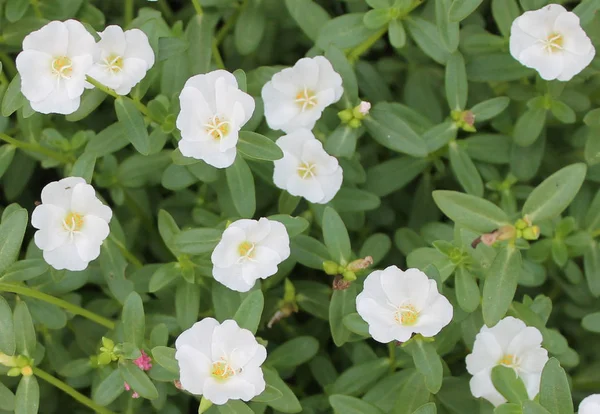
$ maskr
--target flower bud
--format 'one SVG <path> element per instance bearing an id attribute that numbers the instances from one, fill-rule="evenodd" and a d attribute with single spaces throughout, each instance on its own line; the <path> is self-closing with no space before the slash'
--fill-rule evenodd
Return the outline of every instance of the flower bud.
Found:
<path id="1" fill-rule="evenodd" d="M 21 375 L 21 368 L 15 367 L 14 367 L 8 371 L 6 375 L 11 377 L 15 377 Z"/>
<path id="2" fill-rule="evenodd" d="M 366 256 L 365 258 L 359 259 L 353 261 L 349 264 L 348 265 L 346 269 L 353 272 L 356 272 L 367 268 L 373 264 L 373 258 L 370 256 Z"/>
<path id="3" fill-rule="evenodd" d="M 362 123 L 361 122 L 358 118 L 353 118 L 348 122 L 348 126 L 353 129 L 357 129 L 361 127 Z"/>
<path id="4" fill-rule="evenodd" d="M 112 358 L 111 353 L 107 352 L 104 352 L 97 356 L 97 364 L 100 365 L 107 365 L 111 363 L 112 362 Z"/>
<path id="5" fill-rule="evenodd" d="M 354 117 L 360 120 L 364 119 L 364 117 L 368 115 L 371 108 L 371 104 L 370 103 L 365 101 L 361 101 L 361 103 L 353 109 L 352 113 Z"/>
<path id="6" fill-rule="evenodd" d="M 540 235 L 540 231 L 539 226 L 532 226 L 523 230 L 522 235 L 523 238 L 527 240 L 536 240 L 538 239 Z"/>
<path id="7" fill-rule="evenodd" d="M 353 119 L 353 111 L 350 109 L 345 109 L 345 110 L 338 112 L 338 116 L 340 119 L 342 123 L 346 123 L 351 122 L 349 121 Z"/>
<path id="8" fill-rule="evenodd" d="M 520 230 L 523 230 L 528 227 L 528 223 L 523 219 L 518 219 L 515 224 L 515 227 Z"/>
<path id="9" fill-rule="evenodd" d="M 113 340 L 109 339 L 111 338 L 102 337 L 102 344 L 106 351 L 111 351 L 113 350 L 115 345 Z"/>
<path id="10" fill-rule="evenodd" d="M 325 261 L 323 264 L 323 268 L 326 274 L 334 276 L 340 273 L 339 270 L 339 265 L 336 263 L 332 261 Z"/>
<path id="11" fill-rule="evenodd" d="M 514 239 L 517 234 L 517 231 L 514 226 L 509 225 L 501 227 L 498 231 L 498 233 L 497 240 L 501 241 Z"/>
<path id="12" fill-rule="evenodd" d="M 32 366 L 26 366 L 22 368 L 21 369 L 21 373 L 22 375 L 27 377 L 33 375 L 33 371 L 31 367 Z"/>
<path id="13" fill-rule="evenodd" d="M 353 271 L 352 271 L 347 270 L 343 272 L 343 279 L 349 282 L 355 281 L 357 277 Z"/>

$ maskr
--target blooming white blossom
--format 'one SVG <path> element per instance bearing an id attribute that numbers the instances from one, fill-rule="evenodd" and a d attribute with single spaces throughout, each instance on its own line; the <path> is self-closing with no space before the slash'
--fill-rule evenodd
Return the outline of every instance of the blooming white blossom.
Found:
<path id="1" fill-rule="evenodd" d="M 523 321 L 512 317 L 506 317 L 491 328 L 483 326 L 476 337 L 472 353 L 466 357 L 466 366 L 469 373 L 473 376 L 470 381 L 471 394 L 476 397 L 482 397 L 497 406 L 507 401 L 495 388 L 491 379 L 491 371 L 495 366 L 500 365 L 513 368 L 515 372 L 523 381 L 527 390 L 529 398 L 532 399 L 539 393 L 542 369 L 548 360 L 547 351 L 540 346 L 543 340 L 541 332 L 536 327 L 527 327 Z"/>
<path id="2" fill-rule="evenodd" d="M 52 113 L 69 114 L 77 110 L 80 104 L 80 98 L 84 90 L 86 72 L 91 68 L 97 50 L 96 43 L 93 37 L 80 22 L 73 20 L 68 20 L 64 22 L 53 21 L 26 36 L 23 41 L 23 51 L 16 57 L 16 65 L 21 78 L 21 91 L 35 111 L 46 114 Z"/>
<path id="3" fill-rule="evenodd" d="M 114 89 L 118 95 L 127 95 L 135 85 L 145 77 L 146 73 L 154 64 L 155 60 L 154 53 L 149 43 L 147 35 L 139 29 L 133 29 L 125 31 L 119 26 L 113 25 L 107 27 L 104 31 L 99 33 L 101 40 L 97 43 L 99 51 L 97 58 L 88 74 L 93 78 L 108 87 Z"/>
<path id="4" fill-rule="evenodd" d="M 342 80 L 339 74 L 335 72 L 330 62 L 323 55 L 312 58 L 302 58 L 291 68 L 287 68 L 275 74 L 270 81 L 265 84 L 262 90 L 262 97 L 264 101 L 264 109 L 266 120 L 270 128 L 277 130 L 282 130 L 288 133 L 300 128 L 312 129 L 326 107 L 338 101 L 343 93 Z"/>
<path id="5" fill-rule="evenodd" d="M 56 269 L 67 269 L 73 271 L 85 270 L 89 262 L 97 258 L 100 253 L 100 246 L 109 235 L 109 225 L 112 215 L 111 209 L 100 201 L 96 196 L 94 188 L 79 177 L 68 177 L 56 182 L 51 182 L 43 188 L 41 195 L 42 203 L 35 208 L 32 214 L 31 221 L 34 228 L 39 229 L 35 234 L 35 243 L 43 252 L 44 260 Z"/>
<path id="6" fill-rule="evenodd" d="M 247 401 L 262 393 L 266 387 L 261 366 L 267 355 L 265 347 L 259 344 L 249 330 L 240 328 L 234 320 L 226 320 L 221 324 L 213 318 L 205 318 L 181 334 L 176 341 L 176 357 L 180 368 L 180 382 L 183 389 L 195 395 L 201 395 L 213 403 L 219 405 L 225 404 L 229 400 L 242 400 Z"/>
<path id="7" fill-rule="evenodd" d="M 410 339 L 413 333 L 417 333 L 427 337 L 431 337 L 439 333 L 443 327 L 449 324 L 453 316 L 453 308 L 449 301 L 442 295 L 438 291 L 436 282 L 428 278 L 426 274 L 419 270 L 413 268 L 403 271 L 394 265 L 382 270 L 373 271 L 365 280 L 363 291 L 357 296 L 356 301 L 357 312 L 369 324 L 369 332 L 376 341 L 386 343 L 396 340 L 404 342 Z"/>
<path id="8" fill-rule="evenodd" d="M 600 414 L 600 394 L 593 394 L 583 399 L 580 404 L 578 410 L 578 414 Z"/>
<path id="9" fill-rule="evenodd" d="M 254 111 L 255 103 L 252 97 L 239 89 L 234 75 L 224 70 L 218 70 L 205 74 L 197 75 L 188 79 L 180 95 L 180 102 L 181 110 L 178 116 L 176 124 L 181 133 L 182 138 L 179 142 L 179 149 L 184 156 L 202 160 L 211 165 L 218 168 L 226 168 L 234 162 L 236 155 L 236 148 L 239 130 L 250 118 Z"/>
<path id="10" fill-rule="evenodd" d="M 274 182 L 276 186 L 287 191 L 294 196 L 301 196 L 313 203 L 324 204 L 330 202 L 339 190 L 343 180 L 343 171 L 335 157 L 331 156 L 324 150 L 321 142 L 315 138 L 311 131 L 304 129 L 299 129 L 278 139 L 276 143 L 282 150 L 284 155 L 281 159 L 274 161 Z"/>
<path id="11" fill-rule="evenodd" d="M 584 69 L 592 60 L 595 54 L 595 50 L 589 38 L 581 27 L 579 17 L 558 4 L 550 4 L 538 10 L 526 12 L 512 22 L 510 41 L 510 52 L 512 56 L 525 66 L 536 70 L 544 80 L 553 80 L 568 81 Z"/>
<path id="12" fill-rule="evenodd" d="M 216 280 L 231 289 L 241 292 L 249 291 L 258 279 L 264 279 L 276 273 L 279 264 L 290 256 L 290 240 L 285 226 L 277 221 L 262 218 L 258 220 L 241 219 L 230 224 L 224 232 L 221 240 L 213 251 L 211 258 L 213 265 L 213 275 Z"/>

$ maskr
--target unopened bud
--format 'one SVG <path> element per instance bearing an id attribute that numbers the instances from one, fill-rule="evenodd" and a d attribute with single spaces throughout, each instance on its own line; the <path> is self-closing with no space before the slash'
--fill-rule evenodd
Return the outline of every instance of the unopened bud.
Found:
<path id="1" fill-rule="evenodd" d="M 371 108 L 371 104 L 370 103 L 365 101 L 361 101 L 359 105 L 354 108 L 352 112 L 354 117 L 360 120 L 364 119 L 364 117 L 368 115 Z"/>
<path id="2" fill-rule="evenodd" d="M 346 290 L 351 284 L 351 282 L 344 279 L 341 275 L 337 275 L 334 279 L 332 286 L 333 290 Z"/>
<path id="3" fill-rule="evenodd" d="M 345 109 L 345 110 L 338 112 L 338 116 L 340 119 L 342 123 L 347 123 L 354 118 L 353 113 L 354 112 L 350 109 Z"/>
<path id="4" fill-rule="evenodd" d="M 334 276 L 338 274 L 339 274 L 339 265 L 336 263 L 332 261 L 325 261 L 323 264 L 323 268 L 326 274 Z"/>
<path id="5" fill-rule="evenodd" d="M 522 237 L 527 240 L 536 240 L 538 239 L 540 235 L 540 231 L 539 226 L 532 226 L 527 228 L 522 231 Z"/>
<path id="6" fill-rule="evenodd" d="M 353 261 L 347 266 L 347 270 L 354 272 L 356 272 L 367 268 L 373 264 L 373 259 L 371 256 L 367 256 L 364 258 L 358 259 Z"/>
<path id="7" fill-rule="evenodd" d="M 528 225 L 526 221 L 522 219 L 518 219 L 515 224 L 515 227 L 520 230 L 523 230 L 528 227 Z"/>
<path id="8" fill-rule="evenodd" d="M 348 122 L 348 126 L 353 129 L 357 129 L 361 127 L 362 123 L 361 122 L 358 118 L 353 118 Z"/>
<path id="9" fill-rule="evenodd" d="M 104 352 L 97 356 L 97 364 L 100 365 L 107 365 L 111 363 L 112 361 L 111 353 L 107 352 Z"/>
<path id="10" fill-rule="evenodd" d="M 464 111 L 463 114 L 462 119 L 467 126 L 469 126 L 473 127 L 475 122 L 475 117 L 474 112 L 466 110 L 468 111 Z"/>
<path id="11" fill-rule="evenodd" d="M 102 344 L 104 348 L 108 351 L 112 351 L 113 350 L 115 345 L 113 340 L 109 339 L 111 338 L 102 337 Z"/>
<path id="12" fill-rule="evenodd" d="M 21 373 L 22 375 L 27 377 L 33 375 L 33 371 L 30 365 L 25 367 L 21 368 Z"/>
<path id="13" fill-rule="evenodd" d="M 16 377 L 20 375 L 21 375 L 21 368 L 17 367 L 13 367 L 8 371 L 6 375 L 12 377 Z"/>
<path id="14" fill-rule="evenodd" d="M 356 278 L 356 274 L 352 271 L 347 270 L 343 272 L 343 279 L 349 282 L 355 281 L 357 277 Z"/>

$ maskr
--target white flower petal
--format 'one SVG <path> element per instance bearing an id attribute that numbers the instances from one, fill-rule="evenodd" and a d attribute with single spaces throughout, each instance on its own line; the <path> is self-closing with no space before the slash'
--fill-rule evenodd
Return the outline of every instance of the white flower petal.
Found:
<path id="1" fill-rule="evenodd" d="M 316 56 L 314 59 L 319 68 L 319 79 L 317 89 L 324 90 L 331 88 L 333 91 L 333 99 L 331 103 L 334 103 L 339 101 L 343 94 L 342 78 L 334 69 L 330 62 L 322 56 Z"/>
<path id="2" fill-rule="evenodd" d="M 256 278 L 252 279 L 251 283 L 246 281 L 244 277 L 244 266 L 239 265 L 228 267 L 221 267 L 213 266 L 212 273 L 215 280 L 232 290 L 240 292 L 247 292 L 255 285 Z"/>
<path id="3" fill-rule="evenodd" d="M 33 50 L 24 50 L 16 57 L 16 65 L 21 78 L 21 91 L 26 98 L 31 101 L 39 101 L 45 99 L 54 91 L 56 84 L 56 78 L 52 75 L 51 68 L 53 57 L 46 53 Z"/>
<path id="4" fill-rule="evenodd" d="M 578 410 L 578 414 L 595 414 L 600 413 L 600 394 L 593 394 L 583 399 L 580 404 Z"/>
<path id="5" fill-rule="evenodd" d="M 219 325 L 219 322 L 213 318 L 208 317 L 197 322 L 191 327 L 180 334 L 175 343 L 175 347 L 178 349 L 187 346 L 192 347 L 208 357 L 212 357 L 212 351 L 211 346 L 214 329 Z"/>
<path id="6" fill-rule="evenodd" d="M 103 32 L 98 33 L 101 39 L 97 44 L 101 52 L 103 58 L 115 54 L 113 55 L 124 56 L 127 47 L 126 38 L 123 29 L 117 25 L 108 25 Z"/>
<path id="7" fill-rule="evenodd" d="M 491 370 L 492 367 L 496 366 L 504 355 L 504 351 L 493 334 L 482 330 L 477 334 L 473 348 L 472 353 L 466 356 L 466 367 L 468 372 L 473 375 L 486 370 Z"/>
<path id="8" fill-rule="evenodd" d="M 43 204 L 52 204 L 60 207 L 66 210 L 70 210 L 72 193 L 74 188 L 77 184 L 86 184 L 85 180 L 80 177 L 68 177 L 55 182 L 48 183 L 42 190 L 41 195 L 41 200 Z"/>
<path id="9" fill-rule="evenodd" d="M 92 186 L 84 182 L 76 184 L 73 188 L 70 208 L 73 211 L 85 215 L 93 215 L 101 219 L 106 222 L 110 221 L 112 217 L 112 212 L 110 208 L 102 203 L 96 196 L 96 192 Z"/>
<path id="10" fill-rule="evenodd" d="M 115 88 L 115 92 L 120 95 L 127 95 L 135 85 L 137 85 L 145 76 L 147 72 L 147 63 L 140 59 L 136 58 L 125 58 L 123 61 L 123 68 L 121 74 L 121 84 Z"/>
<path id="11" fill-rule="evenodd" d="M 487 400 L 495 406 L 503 404 L 506 400 L 495 388 L 491 379 L 491 370 L 485 370 L 487 371 L 482 371 L 472 377 L 469 384 L 472 395 L 477 398 L 481 397 Z"/>
<path id="12" fill-rule="evenodd" d="M 72 19 L 64 22 L 64 24 L 68 30 L 68 43 L 67 56 L 71 57 L 71 58 L 79 56 L 89 55 L 93 58 L 97 55 L 98 51 L 94 37 L 86 30 L 82 23 Z"/>
<path id="13" fill-rule="evenodd" d="M 525 323 L 519 319 L 512 317 L 506 317 L 490 328 L 486 326 L 482 327 L 482 332 L 489 332 L 494 335 L 503 352 L 507 351 L 511 341 L 522 331 L 526 328 Z"/>
<path id="14" fill-rule="evenodd" d="M 32 32 L 25 37 L 23 41 L 23 50 L 33 50 L 45 53 L 51 56 L 63 56 L 67 54 L 69 38 L 68 28 L 65 23 L 58 21 L 52 21 L 38 30 Z"/>
<path id="15" fill-rule="evenodd" d="M 126 31 L 125 30 L 126 49 L 123 55 L 127 58 L 135 58 L 144 61 L 146 65 L 146 70 L 149 70 L 155 64 L 155 57 L 154 52 L 150 45 L 148 37 L 142 30 L 136 29 L 131 29 Z"/>
<path id="16" fill-rule="evenodd" d="M 72 271 L 79 271 L 84 270 L 88 267 L 89 262 L 82 259 L 79 255 L 75 244 L 70 243 L 66 243 L 52 250 L 43 250 L 43 259 L 54 268 L 58 270 L 66 269 Z"/>
<path id="17" fill-rule="evenodd" d="M 314 178 L 304 178 L 300 177 L 297 172 L 289 177 L 288 178 L 285 187 L 291 195 L 304 197 L 307 200 L 312 203 L 321 203 L 325 197 L 325 194 L 318 180 Z"/>
<path id="18" fill-rule="evenodd" d="M 80 107 L 80 97 L 70 98 L 68 95 L 67 89 L 64 82 L 60 82 L 51 94 L 50 94 L 44 99 L 37 101 L 30 101 L 30 105 L 34 111 L 44 114 L 49 114 L 54 113 L 66 115 L 73 113 Z"/>
<path id="19" fill-rule="evenodd" d="M 541 347 L 543 339 L 541 332 L 537 328 L 531 327 L 525 327 L 514 336 L 510 342 L 506 350 L 506 353 L 514 355 L 522 355 L 534 349 Z"/>
<path id="20" fill-rule="evenodd" d="M 198 350 L 195 345 L 183 345 L 179 347 L 176 352 L 175 357 L 178 362 L 180 370 L 180 378 L 181 386 L 187 391 L 196 395 L 202 395 L 204 391 L 204 382 L 210 378 L 210 370 L 212 366 L 212 361 L 207 355 Z M 199 338 L 201 343 L 207 340 L 205 338 Z"/>

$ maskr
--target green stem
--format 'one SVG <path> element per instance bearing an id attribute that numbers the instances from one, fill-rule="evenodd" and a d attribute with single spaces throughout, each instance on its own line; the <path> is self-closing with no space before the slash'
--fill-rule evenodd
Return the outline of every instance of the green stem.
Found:
<path id="1" fill-rule="evenodd" d="M 236 22 L 240 14 L 243 7 L 239 7 L 225 22 L 223 26 L 220 28 L 215 37 L 215 42 L 217 46 L 221 44 L 225 37 L 229 32 L 232 28 Z"/>
<path id="2" fill-rule="evenodd" d="M 34 15 L 35 14 L 37 18 L 43 18 L 43 16 L 39 7 L 39 0 L 30 0 L 30 2 L 34 11 Z"/>
<path id="3" fill-rule="evenodd" d="M 124 3 L 124 20 L 125 24 L 124 25 L 125 27 L 129 25 L 133 19 L 134 11 L 134 0 L 125 0 Z"/>
<path id="4" fill-rule="evenodd" d="M 115 243 L 125 258 L 138 269 L 142 267 L 143 267 L 143 263 L 134 255 L 129 251 L 125 245 L 121 242 L 112 234 L 111 235 L 110 233 L 109 238 L 113 243 Z"/>
<path id="5" fill-rule="evenodd" d="M 389 356 L 390 360 L 390 370 L 392 374 L 395 371 L 396 359 L 396 346 L 397 346 L 395 341 L 388 343 Z"/>
<path id="6" fill-rule="evenodd" d="M 97 413 L 104 414 L 115 414 L 115 413 L 97 404 L 89 398 L 80 393 L 73 388 L 68 385 L 57 378 L 46 372 L 37 367 L 33 367 L 33 373 L 39 378 L 45 381 L 66 393 L 79 402 L 85 405 L 89 408 L 93 410 Z"/>
<path id="7" fill-rule="evenodd" d="M 116 99 L 121 98 L 113 89 L 109 88 L 90 76 L 86 76 L 86 80 L 90 83 L 95 87 L 107 94 L 115 98 Z M 161 123 L 152 118 L 147 108 L 144 104 L 139 101 L 132 99 L 132 101 L 138 110 L 153 121 L 159 124 Z"/>
<path id="8" fill-rule="evenodd" d="M 111 330 L 115 329 L 115 324 L 114 322 L 95 313 L 87 310 L 71 303 L 53 296 L 25 286 L 10 283 L 0 282 L 0 291 L 9 292 L 37 299 L 60 307 L 73 314 L 82 316 L 103 326 Z"/>
<path id="9" fill-rule="evenodd" d="M 351 50 L 348 54 L 348 58 L 351 63 L 355 62 L 358 58 L 377 42 L 381 37 L 387 33 L 388 27 L 384 26 L 360 44 Z"/>
<path id="10" fill-rule="evenodd" d="M 36 144 L 28 142 L 17 140 L 3 133 L 0 133 L 0 140 L 4 141 L 14 146 L 23 150 L 28 151 L 34 152 L 54 159 L 64 164 L 67 164 L 74 161 L 71 157 L 66 156 L 62 154 Z"/>
<path id="11" fill-rule="evenodd" d="M 197 14 L 197 15 L 202 16 L 203 14 L 203 10 L 199 2 L 199 0 L 191 0 L 194 8 Z"/>
<path id="12" fill-rule="evenodd" d="M 172 23 L 174 19 L 174 15 L 173 12 L 166 1 L 167 0 L 158 0 L 158 5 L 163 15 L 167 21 L 168 22 Z"/>
<path id="13" fill-rule="evenodd" d="M 215 62 L 215 63 L 219 69 L 225 69 L 224 61 L 223 60 L 216 42 L 213 42 L 212 47 L 212 55 Z"/>

